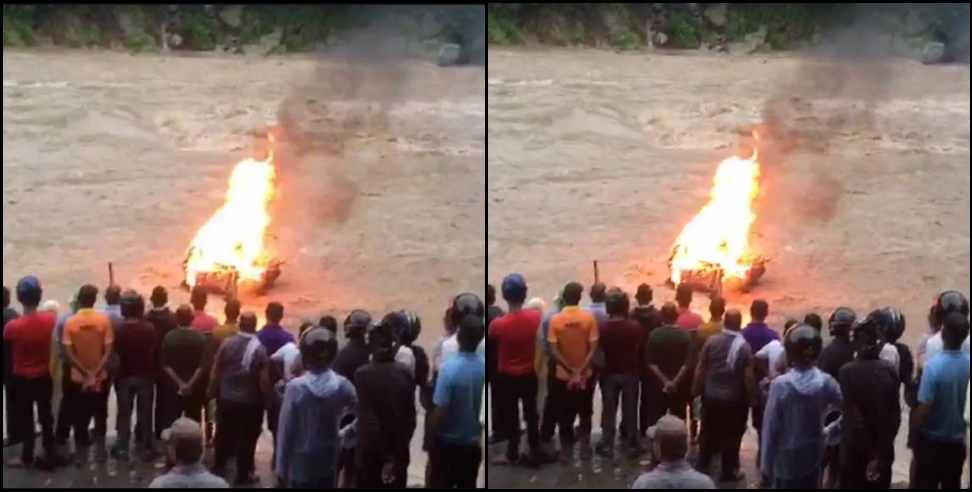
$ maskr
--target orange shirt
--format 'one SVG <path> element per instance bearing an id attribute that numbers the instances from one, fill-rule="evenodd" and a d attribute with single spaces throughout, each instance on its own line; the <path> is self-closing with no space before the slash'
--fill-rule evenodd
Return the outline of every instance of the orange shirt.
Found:
<path id="1" fill-rule="evenodd" d="M 106 315 L 91 309 L 83 309 L 67 321 L 64 328 L 63 341 L 66 350 L 74 350 L 75 356 L 83 367 L 89 371 L 93 371 L 103 359 L 108 346 L 114 344 L 114 334 L 110 318 Z M 72 380 L 77 383 L 84 383 L 82 373 L 76 369 L 72 369 Z"/>
<path id="2" fill-rule="evenodd" d="M 587 311 L 576 306 L 568 306 L 550 320 L 548 340 L 552 346 L 556 346 L 564 361 L 571 367 L 580 367 L 588 357 L 599 338 L 598 326 L 595 317 Z M 556 376 L 563 381 L 569 381 L 569 376 L 566 370 L 558 364 Z M 584 377 L 589 377 L 591 373 L 590 368 L 584 373 Z"/>

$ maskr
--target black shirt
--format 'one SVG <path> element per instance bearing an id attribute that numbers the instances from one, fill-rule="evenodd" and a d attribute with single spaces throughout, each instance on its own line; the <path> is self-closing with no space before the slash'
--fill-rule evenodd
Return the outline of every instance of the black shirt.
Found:
<path id="1" fill-rule="evenodd" d="M 867 450 L 893 450 L 894 443 L 900 424 L 901 415 L 898 376 L 890 362 L 879 360 L 855 360 L 843 366 L 839 372 L 839 379 L 844 402 L 843 442 L 852 449 Z"/>
<path id="2" fill-rule="evenodd" d="M 9 346 L 3 342 L 3 338 L 0 334 L 0 344 L 2 344 L 3 368 L 3 381 L 5 382 L 9 380 L 8 376 L 12 375 L 12 357 L 9 350 Z M 9 322 L 18 318 L 19 314 L 13 308 L 4 309 L 3 316 L 3 327 L 4 331 Z"/>
<path id="3" fill-rule="evenodd" d="M 359 437 L 356 461 L 359 466 L 369 470 L 380 466 L 388 459 L 393 458 L 401 465 L 407 466 L 410 461 L 410 443 L 415 431 L 417 423 L 415 400 L 415 383 L 408 369 L 402 364 L 395 362 L 371 363 L 357 370 L 354 377 L 354 382 L 358 395 L 358 421 L 357 428 Z"/>
<path id="4" fill-rule="evenodd" d="M 818 366 L 820 370 L 839 380 L 840 370 L 844 365 L 854 360 L 854 350 L 852 344 L 848 341 L 837 338 L 832 341 L 821 353 L 818 360 Z"/>
<path id="5" fill-rule="evenodd" d="M 492 381 L 498 370 L 498 350 L 496 347 L 495 342 L 491 342 L 487 332 L 487 377 L 489 381 Z M 487 312 L 487 328 L 491 325 L 493 321 L 504 316 L 505 312 L 497 306 L 490 306 Z"/>
<path id="6" fill-rule="evenodd" d="M 350 340 L 348 344 L 340 350 L 332 368 L 335 372 L 353 383 L 358 390 L 355 379 L 355 375 L 359 368 L 365 366 L 370 362 L 371 354 L 369 347 L 363 341 L 357 340 Z M 355 417 L 352 415 L 348 415 L 342 420 L 341 427 L 344 427 L 354 421 Z"/>
<path id="7" fill-rule="evenodd" d="M 630 319 L 637 321 L 644 329 L 646 333 L 646 337 L 650 335 L 652 331 L 661 325 L 661 321 L 660 314 L 656 308 L 652 305 L 635 307 L 630 314 Z"/>

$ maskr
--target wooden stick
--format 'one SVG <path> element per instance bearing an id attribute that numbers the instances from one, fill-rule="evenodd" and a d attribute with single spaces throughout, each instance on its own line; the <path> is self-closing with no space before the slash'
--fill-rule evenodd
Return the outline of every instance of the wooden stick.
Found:
<path id="1" fill-rule="evenodd" d="M 594 268 L 594 274 L 595 284 L 601 283 L 600 282 L 598 261 L 594 260 L 593 264 Z"/>
<path id="2" fill-rule="evenodd" d="M 114 286 L 115 284 L 115 280 L 113 267 L 113 263 L 109 262 L 108 266 L 109 272 L 109 286 Z"/>

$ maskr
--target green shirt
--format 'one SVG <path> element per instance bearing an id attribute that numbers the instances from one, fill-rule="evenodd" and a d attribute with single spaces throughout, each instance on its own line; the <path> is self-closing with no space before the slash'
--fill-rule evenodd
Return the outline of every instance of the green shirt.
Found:
<path id="1" fill-rule="evenodd" d="M 206 348 L 206 340 L 205 336 L 194 330 L 187 328 L 179 328 L 167 334 L 163 341 L 161 355 L 163 367 L 170 367 L 183 381 L 188 382 L 197 370 L 203 365 Z"/>

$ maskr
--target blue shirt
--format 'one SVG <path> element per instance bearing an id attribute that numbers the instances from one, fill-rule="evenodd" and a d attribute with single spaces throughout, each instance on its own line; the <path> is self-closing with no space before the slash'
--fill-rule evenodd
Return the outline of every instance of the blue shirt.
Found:
<path id="1" fill-rule="evenodd" d="M 780 340 L 779 335 L 765 323 L 751 322 L 742 331 L 743 336 L 751 348 L 754 354 L 760 351 L 766 345 L 775 340 Z"/>
<path id="2" fill-rule="evenodd" d="M 609 316 L 606 310 L 606 305 L 603 303 L 592 303 L 584 308 L 595 317 L 598 325 L 599 331 L 604 331 L 609 320 Z"/>
<path id="3" fill-rule="evenodd" d="M 276 471 L 285 473 L 292 483 L 315 483 L 336 479 L 340 445 L 339 435 L 341 419 L 356 412 L 358 403 L 357 393 L 350 381 L 330 370 L 319 373 L 307 372 L 302 376 L 292 380 L 287 384 L 279 421 Z"/>
<path id="4" fill-rule="evenodd" d="M 964 443 L 966 426 L 964 416 L 965 403 L 970 376 L 970 354 L 958 351 L 943 351 L 934 357 L 927 363 L 922 376 L 918 396 L 919 404 L 932 404 L 932 411 L 921 431 L 924 436 L 935 441 Z"/>
<path id="5" fill-rule="evenodd" d="M 560 313 L 561 310 L 555 307 L 547 312 L 542 321 L 541 331 L 542 333 L 542 341 L 543 347 L 548 357 L 553 357 L 551 347 L 548 339 L 550 322 L 553 317 Z"/>
<path id="6" fill-rule="evenodd" d="M 445 411 L 445 417 L 437 437 L 449 444 L 459 446 L 475 446 L 479 444 L 483 430 L 479 417 L 481 413 L 486 376 L 484 360 L 477 355 L 463 352 L 445 363 L 440 372 L 434 395 L 434 404 Z"/>
<path id="7" fill-rule="evenodd" d="M 280 326 L 272 325 L 267 325 L 258 333 L 257 337 L 266 350 L 269 355 L 277 353 L 277 351 L 288 343 L 292 343 L 296 344 L 295 338 Z"/>
<path id="8" fill-rule="evenodd" d="M 763 474 L 773 480 L 801 479 L 819 471 L 823 460 L 825 446 L 824 425 L 825 414 L 830 407 L 842 405 L 842 394 L 838 383 L 829 375 L 816 368 L 801 370 L 794 368 L 772 382 L 763 422 L 761 463 L 760 467 Z"/>

